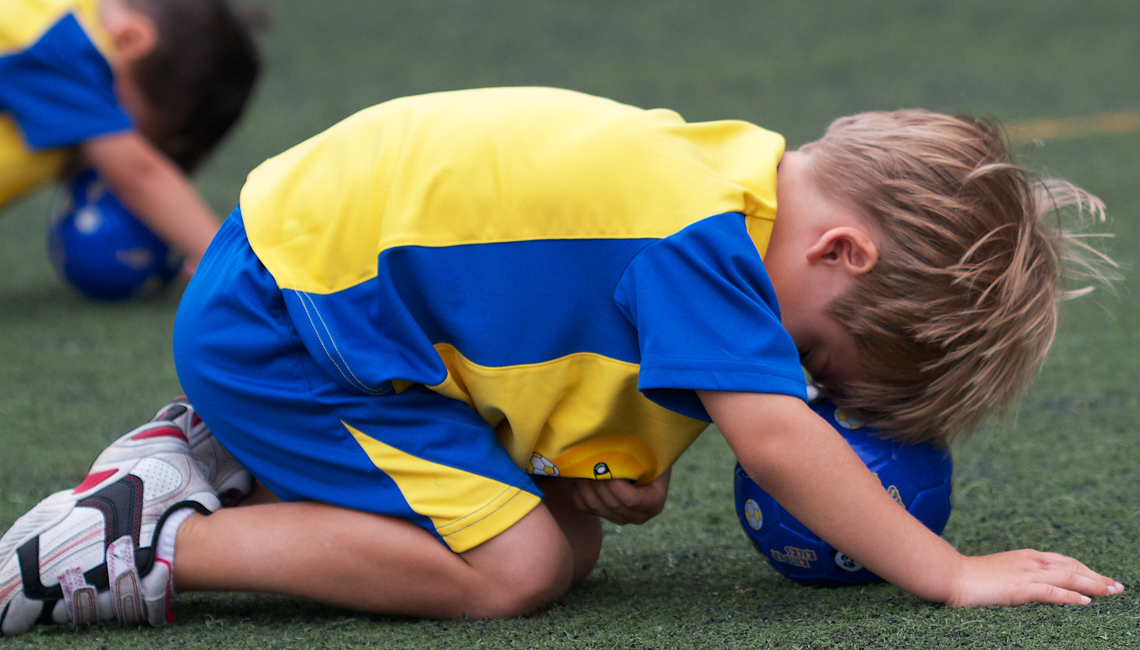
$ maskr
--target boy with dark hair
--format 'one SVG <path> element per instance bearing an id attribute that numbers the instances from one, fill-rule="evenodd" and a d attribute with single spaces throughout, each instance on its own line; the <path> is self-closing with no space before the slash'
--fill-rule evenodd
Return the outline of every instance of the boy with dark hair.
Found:
<path id="1" fill-rule="evenodd" d="M 884 114 L 886 138 L 856 135 L 855 143 L 888 142 L 867 159 L 869 185 L 831 183 L 828 140 L 845 130 L 839 122 L 821 142 L 787 153 L 782 137 L 742 121 L 687 123 L 670 110 L 645 110 L 566 90 L 525 88 L 460 91 L 400 99 L 367 109 L 256 168 L 183 297 L 175 327 L 174 355 L 189 402 L 177 401 L 106 449 L 81 487 L 45 498 L 0 540 L 0 631 L 14 635 L 41 621 L 77 624 L 111 620 L 163 622 L 172 589 L 280 592 L 371 612 L 447 618 L 516 616 L 547 607 L 591 570 L 601 547 L 600 517 L 639 523 L 663 507 L 671 465 L 711 420 L 751 477 L 809 528 L 878 575 L 923 598 L 953 604 L 1080 603 L 1124 588 L 1070 558 L 1031 550 L 965 558 L 898 506 L 840 436 L 808 408 L 802 364 L 838 398 L 893 391 L 894 378 L 879 375 L 884 358 L 923 386 L 915 400 L 963 402 L 986 412 L 1020 391 L 1052 334 L 1047 313 L 1057 308 L 1056 276 L 1041 284 L 1027 280 L 1060 254 L 1062 238 L 1041 228 L 1031 177 L 1010 163 L 998 137 L 985 123 L 919 112 Z M 834 307 L 878 274 L 882 283 L 917 281 L 930 310 L 900 309 L 894 293 L 848 310 Z M 931 370 L 997 354 L 1015 371 L 941 381 Z M 921 403 L 904 422 L 937 441 L 946 441 L 974 420 L 957 416 L 948 427 Z M 243 507 L 218 510 L 218 492 L 248 490 L 247 469 L 263 484 Z M 948 304 L 961 334 L 932 336 L 946 315 Z M 900 252 L 894 241 L 915 241 L 919 252 Z M 856 326 L 864 309 L 885 315 Z M 928 249 L 930 264 L 907 261 Z M 972 231 L 960 218 L 991 224 Z"/>
<path id="2" fill-rule="evenodd" d="M 236 121 L 251 92 L 258 68 L 255 49 L 247 29 L 222 0 L 13 0 L 0 15 L 0 205 L 16 199 L 74 166 L 91 165 L 107 182 L 117 197 L 163 240 L 186 255 L 186 271 L 191 273 L 219 225 L 184 175 L 194 169 Z"/>

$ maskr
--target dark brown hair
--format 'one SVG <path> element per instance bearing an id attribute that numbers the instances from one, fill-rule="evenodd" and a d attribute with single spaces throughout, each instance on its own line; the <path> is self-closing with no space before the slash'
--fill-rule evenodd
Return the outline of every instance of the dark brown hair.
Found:
<path id="1" fill-rule="evenodd" d="M 138 62 L 135 69 L 135 79 L 149 103 L 154 118 L 153 133 L 146 134 L 158 147 L 188 173 L 199 164 L 236 122 L 250 96 L 260 65 L 252 35 L 252 23 L 235 13 L 224 0 L 127 0 L 129 6 L 149 17 L 155 25 L 158 37 L 154 50 Z"/>

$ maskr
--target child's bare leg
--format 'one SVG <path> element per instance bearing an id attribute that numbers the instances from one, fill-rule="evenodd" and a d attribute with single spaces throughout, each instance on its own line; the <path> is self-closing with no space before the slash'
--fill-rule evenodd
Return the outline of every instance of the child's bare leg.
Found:
<path id="1" fill-rule="evenodd" d="M 603 538 L 601 518 L 581 511 L 574 505 L 571 493 L 573 480 L 552 478 L 546 479 L 539 478 L 536 483 L 544 494 L 543 502 L 557 522 L 560 528 L 570 545 L 573 562 L 573 574 L 571 586 L 576 586 L 592 571 L 600 554 Z M 279 502 L 280 500 L 261 483 L 255 480 L 249 495 L 242 502 L 242 506 Z"/>
<path id="2" fill-rule="evenodd" d="M 175 560 L 175 586 L 179 591 L 230 590 L 282 593 L 370 612 L 442 618 L 496 618 L 529 614 L 550 605 L 570 587 L 573 573 L 570 544 L 547 508 L 541 505 L 510 528 L 489 541 L 456 555 L 424 530 L 404 520 L 309 502 L 262 504 L 219 511 L 209 516 L 191 516 L 178 532 Z"/>
<path id="3" fill-rule="evenodd" d="M 599 556 L 602 543 L 602 527 L 600 518 L 577 509 L 572 500 L 571 491 L 573 479 L 548 478 L 535 481 L 544 494 L 543 501 L 557 522 L 563 534 L 569 543 L 573 560 L 573 571 L 572 586 L 579 584 L 593 569 Z"/>

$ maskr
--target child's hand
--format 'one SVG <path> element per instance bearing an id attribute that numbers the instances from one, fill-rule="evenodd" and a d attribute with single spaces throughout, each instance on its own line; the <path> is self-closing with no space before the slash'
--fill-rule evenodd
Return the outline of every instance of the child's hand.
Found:
<path id="1" fill-rule="evenodd" d="M 580 511 L 607 519 L 618 525 L 631 524 L 642 524 L 661 512 L 666 501 L 671 470 L 667 470 L 664 474 L 645 486 L 637 486 L 621 479 L 599 480 L 575 479 L 571 494 L 574 505 Z"/>
<path id="2" fill-rule="evenodd" d="M 1055 604 L 1086 604 L 1090 602 L 1089 596 L 1104 596 L 1123 592 L 1123 586 L 1118 582 L 1094 572 L 1075 559 L 1054 553 L 1044 553 L 1032 550 L 1019 550 L 990 555 L 963 558 L 957 587 L 949 603 L 954 606 L 985 605 L 1015 606 L 1031 602 Z"/>

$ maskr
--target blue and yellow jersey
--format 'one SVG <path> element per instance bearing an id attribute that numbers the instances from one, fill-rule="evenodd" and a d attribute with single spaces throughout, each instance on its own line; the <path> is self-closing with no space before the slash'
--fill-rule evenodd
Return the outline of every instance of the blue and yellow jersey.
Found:
<path id="1" fill-rule="evenodd" d="M 65 162 L 65 149 L 92 137 L 129 129 L 132 123 L 114 97 L 112 71 L 107 58 L 113 49 L 99 22 L 99 0 L 5 0 L 0 15 L 0 205 L 26 193 L 55 176 Z"/>
<path id="2" fill-rule="evenodd" d="M 416 384 L 464 403 L 489 423 L 517 466 L 538 474 L 651 481 L 669 467 L 710 421 L 693 391 L 703 389 L 804 395 L 804 379 L 793 342 L 780 325 L 778 305 L 761 260 L 776 213 L 776 168 L 785 147 L 782 137 L 742 121 L 687 123 L 673 111 L 642 109 L 570 91 L 538 87 L 459 91 L 399 99 L 367 109 L 254 169 L 240 195 L 240 210 L 251 247 L 282 290 L 289 316 L 324 372 L 348 390 L 381 396 Z"/>

